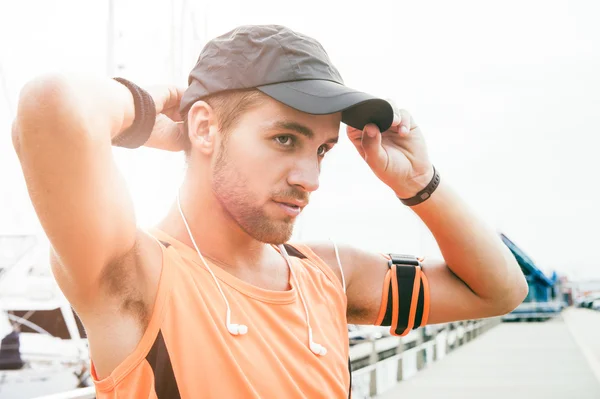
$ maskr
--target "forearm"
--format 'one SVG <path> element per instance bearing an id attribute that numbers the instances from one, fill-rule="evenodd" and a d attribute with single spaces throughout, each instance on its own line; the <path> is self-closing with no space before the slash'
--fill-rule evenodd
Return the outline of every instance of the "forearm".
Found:
<path id="1" fill-rule="evenodd" d="M 436 239 L 448 268 L 470 288 L 475 294 L 483 299 L 499 303 L 506 301 L 512 304 L 516 301 L 521 301 L 526 292 L 527 286 L 519 266 L 513 256 L 494 231 L 484 224 L 452 190 L 442 179 L 441 184 L 428 200 L 411 208 L 421 218 Z"/>

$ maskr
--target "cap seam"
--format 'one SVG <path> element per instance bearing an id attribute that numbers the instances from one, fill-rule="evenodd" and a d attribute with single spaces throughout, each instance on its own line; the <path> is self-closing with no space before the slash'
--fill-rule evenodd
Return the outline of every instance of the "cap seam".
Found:
<path id="1" fill-rule="evenodd" d="M 286 59 L 290 65 L 290 67 L 293 72 L 294 76 L 297 76 L 296 70 L 293 65 L 289 58 L 288 52 L 287 51 L 283 45 L 280 42 L 277 37 L 276 38 L 274 35 L 273 40 L 275 40 L 280 47 L 284 54 Z"/>
<path id="2" fill-rule="evenodd" d="M 300 79 L 290 80 L 281 81 L 260 85 L 261 86 L 256 86 L 256 88 L 264 87 L 286 83 L 290 83 L 304 81 L 328 81 L 337 84 L 341 86 L 348 87 L 343 84 L 334 80 L 329 79 L 315 78 L 298 78 Z"/>

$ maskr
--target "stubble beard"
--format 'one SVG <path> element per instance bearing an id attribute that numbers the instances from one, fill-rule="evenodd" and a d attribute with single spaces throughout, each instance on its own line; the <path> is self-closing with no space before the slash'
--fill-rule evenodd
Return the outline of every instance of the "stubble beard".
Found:
<path id="1" fill-rule="evenodd" d="M 291 217 L 275 220 L 267 215 L 262 206 L 255 205 L 259 202 L 254 194 L 249 191 L 243 178 L 227 156 L 226 146 L 222 145 L 219 149 L 213 174 L 212 187 L 213 193 L 225 211 L 240 227 L 244 231 L 256 240 L 266 243 L 278 245 L 287 242 L 292 236 L 294 224 Z"/>

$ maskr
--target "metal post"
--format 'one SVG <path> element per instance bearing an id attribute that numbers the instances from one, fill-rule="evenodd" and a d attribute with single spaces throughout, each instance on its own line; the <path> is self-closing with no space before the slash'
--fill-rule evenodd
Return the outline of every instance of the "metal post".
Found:
<path id="1" fill-rule="evenodd" d="M 369 339 L 372 345 L 372 351 L 369 358 L 369 365 L 374 365 L 379 361 L 376 345 L 376 339 L 370 334 Z M 370 395 L 373 397 L 377 395 L 377 367 L 375 366 L 371 372 L 370 385 Z"/>
<path id="2" fill-rule="evenodd" d="M 472 340 L 472 334 L 474 325 L 472 320 L 470 320 L 467 322 L 466 329 L 467 327 L 466 336 L 466 341 L 469 342 Z"/>
<path id="3" fill-rule="evenodd" d="M 424 338 L 424 329 L 419 330 L 421 331 L 417 331 L 418 334 L 416 342 L 416 347 L 415 345 L 416 351 L 417 371 L 419 371 L 425 367 L 426 359 L 426 351 L 424 347 L 423 348 Z"/>
<path id="4" fill-rule="evenodd" d="M 437 326 L 434 330 L 433 337 L 432 335 L 433 347 L 433 355 L 432 357 L 434 362 L 438 360 L 438 356 L 437 351 L 438 353 L 437 340 L 438 331 Z"/>
<path id="5" fill-rule="evenodd" d="M 398 364 L 397 379 L 398 381 L 402 381 L 404 378 L 403 366 L 404 358 L 402 355 L 398 360 Z M 399 354 L 403 353 L 405 349 L 404 339 L 401 336 L 399 339 L 398 345 L 396 348 L 396 353 Z"/>
<path id="6" fill-rule="evenodd" d="M 108 7 L 107 30 L 106 59 L 106 72 L 107 76 L 111 77 L 115 75 L 114 64 L 115 66 L 114 59 L 115 33 L 115 25 L 114 21 L 115 17 L 115 13 L 114 0 L 108 0 Z"/>
<path id="7" fill-rule="evenodd" d="M 447 336 L 446 339 L 447 343 L 446 348 L 447 346 L 447 353 L 451 352 L 456 348 L 458 339 L 457 337 L 457 333 L 455 325 L 455 323 L 450 323 L 446 325 Z M 451 337 L 454 337 L 454 339 L 451 343 Z"/>

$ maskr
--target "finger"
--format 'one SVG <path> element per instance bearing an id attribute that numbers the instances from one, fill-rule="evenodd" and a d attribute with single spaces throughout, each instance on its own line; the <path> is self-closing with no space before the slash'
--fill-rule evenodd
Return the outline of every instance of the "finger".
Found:
<path id="1" fill-rule="evenodd" d="M 179 108 L 182 96 L 185 90 L 179 87 L 170 85 L 157 85 L 153 86 L 150 86 L 147 90 L 154 100 L 156 112 L 158 114 L 168 112 L 167 110 L 175 109 Z"/>
<path id="2" fill-rule="evenodd" d="M 398 126 L 400 123 L 401 118 L 400 117 L 399 108 L 396 104 L 391 98 L 387 98 L 386 100 L 392 107 L 394 116 L 393 118 L 392 127 Z"/>
<path id="3" fill-rule="evenodd" d="M 181 122 L 183 121 L 183 117 L 180 113 L 179 107 L 177 106 L 178 107 L 173 107 L 168 109 L 164 109 L 161 113 L 166 116 L 170 119 L 176 122 Z"/>
<path id="4" fill-rule="evenodd" d="M 357 129 L 348 125 L 346 128 L 347 134 L 348 137 L 360 155 L 363 159 L 365 158 L 365 154 L 364 150 L 362 146 L 362 139 L 363 131 L 359 129 Z"/>
<path id="5" fill-rule="evenodd" d="M 413 129 L 417 127 L 412 117 L 409 112 L 403 109 L 399 110 L 400 119 L 400 123 L 399 134 L 403 137 L 407 137 Z"/>
<path id="6" fill-rule="evenodd" d="M 381 133 L 376 124 L 367 124 L 363 130 L 360 146 L 364 152 L 364 158 L 369 166 L 374 167 L 381 163 L 383 158 L 385 158 L 385 152 L 381 144 L 382 140 Z"/>
<path id="7" fill-rule="evenodd" d="M 168 94 L 165 100 L 163 108 L 164 110 L 169 109 L 179 109 L 180 103 L 181 103 L 181 99 L 185 90 L 182 88 L 174 86 L 167 86 L 166 89 Z"/>
<path id="8" fill-rule="evenodd" d="M 183 117 L 180 112 L 180 108 L 181 98 L 185 90 L 181 88 L 173 86 L 168 87 L 164 87 L 165 91 L 164 104 L 160 113 L 165 115 L 174 121 L 178 122 L 183 121 Z M 157 107 L 158 110 L 158 104 Z"/>
<path id="9" fill-rule="evenodd" d="M 145 146 L 170 151 L 182 151 L 185 147 L 186 141 L 186 137 L 183 130 L 183 124 L 178 122 L 174 122 L 161 113 L 156 117 L 156 121 L 151 134 L 148 140 L 145 144 Z"/>

